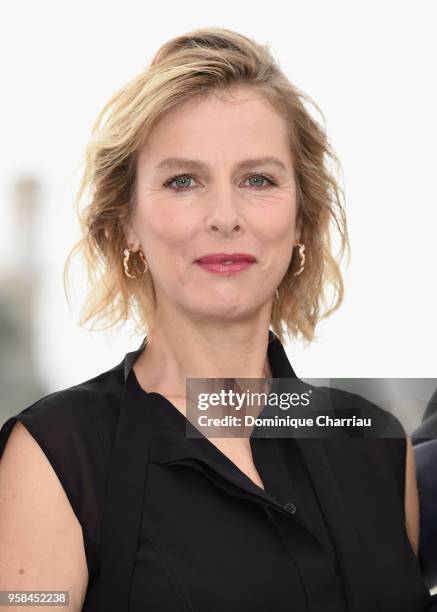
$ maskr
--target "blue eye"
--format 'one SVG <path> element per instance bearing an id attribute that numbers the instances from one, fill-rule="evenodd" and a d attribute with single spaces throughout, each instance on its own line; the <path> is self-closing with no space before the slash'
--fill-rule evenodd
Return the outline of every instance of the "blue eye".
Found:
<path id="1" fill-rule="evenodd" d="M 194 178 L 190 175 L 186 174 L 177 174 L 168 179 L 164 184 L 164 187 L 172 189 L 174 191 L 181 192 L 185 191 L 186 193 L 192 189 L 186 184 L 187 180 L 191 180 Z M 245 180 L 255 178 L 264 181 L 268 181 L 268 185 L 262 185 L 258 184 L 252 185 L 257 190 L 265 189 L 276 185 L 275 181 L 271 178 L 264 174 L 253 174 L 248 177 L 247 176 Z M 182 179 L 186 182 L 181 185 L 180 181 L 179 186 L 171 187 L 171 184 Z"/>
<path id="2" fill-rule="evenodd" d="M 251 176 L 250 175 L 249 179 L 255 178 L 256 179 L 264 181 L 268 180 L 271 186 L 274 183 L 264 175 L 260 174 L 256 174 Z M 263 188 L 266 186 L 258 184 L 257 186 L 256 184 L 253 186 L 257 187 L 256 186 Z"/>
<path id="3" fill-rule="evenodd" d="M 191 180 L 193 178 L 188 175 L 187 175 L 180 174 L 175 176 L 170 179 L 165 184 L 166 187 L 172 183 L 174 182 L 183 180 L 187 182 L 187 180 Z M 187 191 L 188 189 L 188 185 L 179 183 L 174 190 L 179 191 Z"/>

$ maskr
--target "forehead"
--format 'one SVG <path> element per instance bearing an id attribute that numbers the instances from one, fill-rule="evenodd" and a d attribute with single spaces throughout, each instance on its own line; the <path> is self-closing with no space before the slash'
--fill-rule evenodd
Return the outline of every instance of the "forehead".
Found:
<path id="1" fill-rule="evenodd" d="M 147 165 L 156 163 L 161 158 L 172 155 L 210 159 L 233 159 L 271 155 L 282 155 L 285 162 L 291 155 L 289 134 L 285 120 L 262 94 L 250 88 L 241 87 L 231 92 L 214 92 L 203 97 L 190 100 L 176 108 L 170 110 L 161 117 L 152 129 L 140 154 L 140 162 Z"/>

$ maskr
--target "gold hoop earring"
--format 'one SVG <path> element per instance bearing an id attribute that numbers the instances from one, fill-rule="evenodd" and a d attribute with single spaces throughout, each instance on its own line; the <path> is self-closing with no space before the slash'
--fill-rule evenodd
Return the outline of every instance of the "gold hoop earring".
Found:
<path id="1" fill-rule="evenodd" d="M 124 258 L 123 262 L 125 275 L 131 278 L 138 278 L 144 274 L 148 269 L 148 265 L 144 255 L 140 249 L 136 252 L 126 247 L 123 252 L 124 254 Z M 144 269 L 140 275 L 133 275 L 129 272 L 128 265 L 129 259 L 131 253 L 137 253 L 142 261 L 145 265 Z"/>
<path id="2" fill-rule="evenodd" d="M 299 247 L 300 266 L 301 266 L 298 271 L 294 272 L 293 275 L 297 275 L 301 274 L 304 269 L 305 261 L 305 252 L 304 254 L 305 249 L 305 245 L 298 242 L 295 246 Z"/>

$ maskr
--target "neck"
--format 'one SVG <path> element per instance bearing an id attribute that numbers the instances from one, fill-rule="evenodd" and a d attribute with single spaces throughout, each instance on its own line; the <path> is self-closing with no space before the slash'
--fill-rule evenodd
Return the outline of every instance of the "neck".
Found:
<path id="1" fill-rule="evenodd" d="M 263 326 L 256 324 L 251 325 L 207 326 L 190 325 L 168 326 L 160 325 L 158 320 L 148 335 L 145 349 L 134 365 L 135 372 L 144 389 L 169 395 L 182 397 L 186 393 L 186 378 L 271 378 L 272 374 L 267 357 L 269 334 L 268 323 Z"/>

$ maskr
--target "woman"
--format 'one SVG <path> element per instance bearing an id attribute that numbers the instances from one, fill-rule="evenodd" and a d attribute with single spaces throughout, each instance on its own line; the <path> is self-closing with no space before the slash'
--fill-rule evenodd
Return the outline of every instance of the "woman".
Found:
<path id="1" fill-rule="evenodd" d="M 344 292 L 339 267 L 330 251 L 329 224 L 334 220 L 344 252 L 347 234 L 340 189 L 327 164 L 335 158 L 322 129 L 305 108 L 305 97 L 285 78 L 266 47 L 227 29 L 209 28 L 180 36 L 163 45 L 146 71 L 116 93 L 97 121 L 89 148 L 80 198 L 90 186 L 90 200 L 82 214 L 83 246 L 92 284 L 81 322 L 106 318 L 113 324 L 134 315 L 145 338 L 140 347 L 115 367 L 73 387 L 49 395 L 6 422 L 2 429 L 0 487 L 4 500 L 2 514 L 2 558 L 7 560 L 0 588 L 69 590 L 71 610 L 113 611 L 166 610 L 254 610 L 419 612 L 430 608 L 432 601 L 417 565 L 418 509 L 410 442 L 403 438 L 360 440 L 344 437 L 340 440 L 277 438 L 186 437 L 186 378 L 297 378 L 283 347 L 284 332 L 311 342 L 318 320 L 338 308 Z M 320 312 L 327 283 L 333 286 L 336 300 L 329 312 Z M 389 421 L 394 418 L 361 398 L 361 408 Z M 357 397 L 338 392 L 334 399 L 341 407 Z"/>

